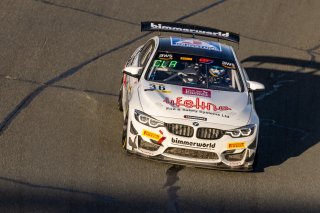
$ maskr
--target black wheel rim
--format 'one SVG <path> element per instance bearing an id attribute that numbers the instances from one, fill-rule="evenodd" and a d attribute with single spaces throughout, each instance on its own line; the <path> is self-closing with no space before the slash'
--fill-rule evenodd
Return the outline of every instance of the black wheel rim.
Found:
<path id="1" fill-rule="evenodd" d="M 123 111 L 122 102 L 122 97 L 123 85 L 121 84 L 118 97 L 118 109 L 121 111 Z"/>
<path id="2" fill-rule="evenodd" d="M 126 117 L 124 121 L 123 127 L 122 140 L 122 146 L 125 150 L 126 149 L 127 135 L 127 127 L 128 129 L 127 124 L 128 119 L 126 115 Z"/>

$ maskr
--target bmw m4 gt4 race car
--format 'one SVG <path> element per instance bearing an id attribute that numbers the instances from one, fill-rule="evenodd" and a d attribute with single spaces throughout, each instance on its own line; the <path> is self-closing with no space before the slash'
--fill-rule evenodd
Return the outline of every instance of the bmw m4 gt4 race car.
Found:
<path id="1" fill-rule="evenodd" d="M 239 35 L 210 28 L 192 25 L 166 22 L 141 22 L 141 31 L 159 31 L 174 32 L 182 34 L 193 34 L 193 36 L 154 36 L 143 45 L 137 48 L 125 65 L 119 97 L 119 109 L 123 111 L 124 121 L 122 145 L 129 152 L 152 159 L 166 161 L 176 164 L 189 165 L 199 167 L 246 171 L 252 170 L 258 143 L 259 120 L 254 107 L 252 92 L 265 89 L 263 85 L 257 82 L 250 81 L 245 71 L 241 66 L 232 47 L 219 42 L 197 39 L 195 35 L 210 37 L 233 42 L 239 42 Z"/>

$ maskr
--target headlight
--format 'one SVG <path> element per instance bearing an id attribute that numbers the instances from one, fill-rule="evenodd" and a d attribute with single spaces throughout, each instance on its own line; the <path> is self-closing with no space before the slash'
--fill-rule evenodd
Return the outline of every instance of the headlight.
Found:
<path id="1" fill-rule="evenodd" d="M 141 111 L 137 110 L 135 110 L 134 115 L 136 120 L 141 123 L 145 125 L 149 126 L 153 128 L 164 126 L 164 122 L 158 120 L 152 117 Z"/>
<path id="2" fill-rule="evenodd" d="M 256 127 L 256 125 L 255 124 L 251 124 L 249 125 L 235 129 L 231 130 L 228 130 L 224 133 L 228 135 L 229 135 L 234 138 L 245 137 L 249 136 L 253 134 Z"/>

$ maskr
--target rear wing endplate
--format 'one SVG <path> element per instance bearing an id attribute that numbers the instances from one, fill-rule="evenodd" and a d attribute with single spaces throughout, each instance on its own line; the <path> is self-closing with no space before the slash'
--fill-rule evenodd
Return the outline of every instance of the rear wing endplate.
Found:
<path id="1" fill-rule="evenodd" d="M 196 35 L 215 38 L 229 41 L 237 43 L 239 43 L 240 39 L 240 35 L 232 32 L 229 32 L 223 31 L 216 29 L 202 26 L 187 24 L 168 22 L 146 21 L 148 22 L 141 22 L 141 31 L 157 31 L 170 32 L 188 34 Z"/>

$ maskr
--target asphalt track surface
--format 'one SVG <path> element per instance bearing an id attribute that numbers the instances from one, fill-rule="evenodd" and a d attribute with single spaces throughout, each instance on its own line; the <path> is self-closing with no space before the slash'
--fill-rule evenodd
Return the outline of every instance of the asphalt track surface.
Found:
<path id="1" fill-rule="evenodd" d="M 320 0 L 285 1 L 237 0 L 194 1 L 190 0 L 168 1 L 139 1 L 111 0 L 73 1 L 53 0 L 0 0 L 0 212 L 303 212 L 320 212 L 320 156 L 320 36 Z M 117 108 L 117 97 L 122 68 L 126 60 L 138 45 L 143 44 L 152 34 L 140 33 L 140 21 L 147 20 L 175 21 L 202 25 L 236 32 L 241 35 L 240 47 L 237 52 L 251 79 L 266 84 L 266 93 L 256 94 L 256 107 L 261 119 L 261 126 L 258 170 L 252 173 L 227 172 L 178 166 L 150 161 L 126 155 L 120 148 L 122 117 Z"/>

